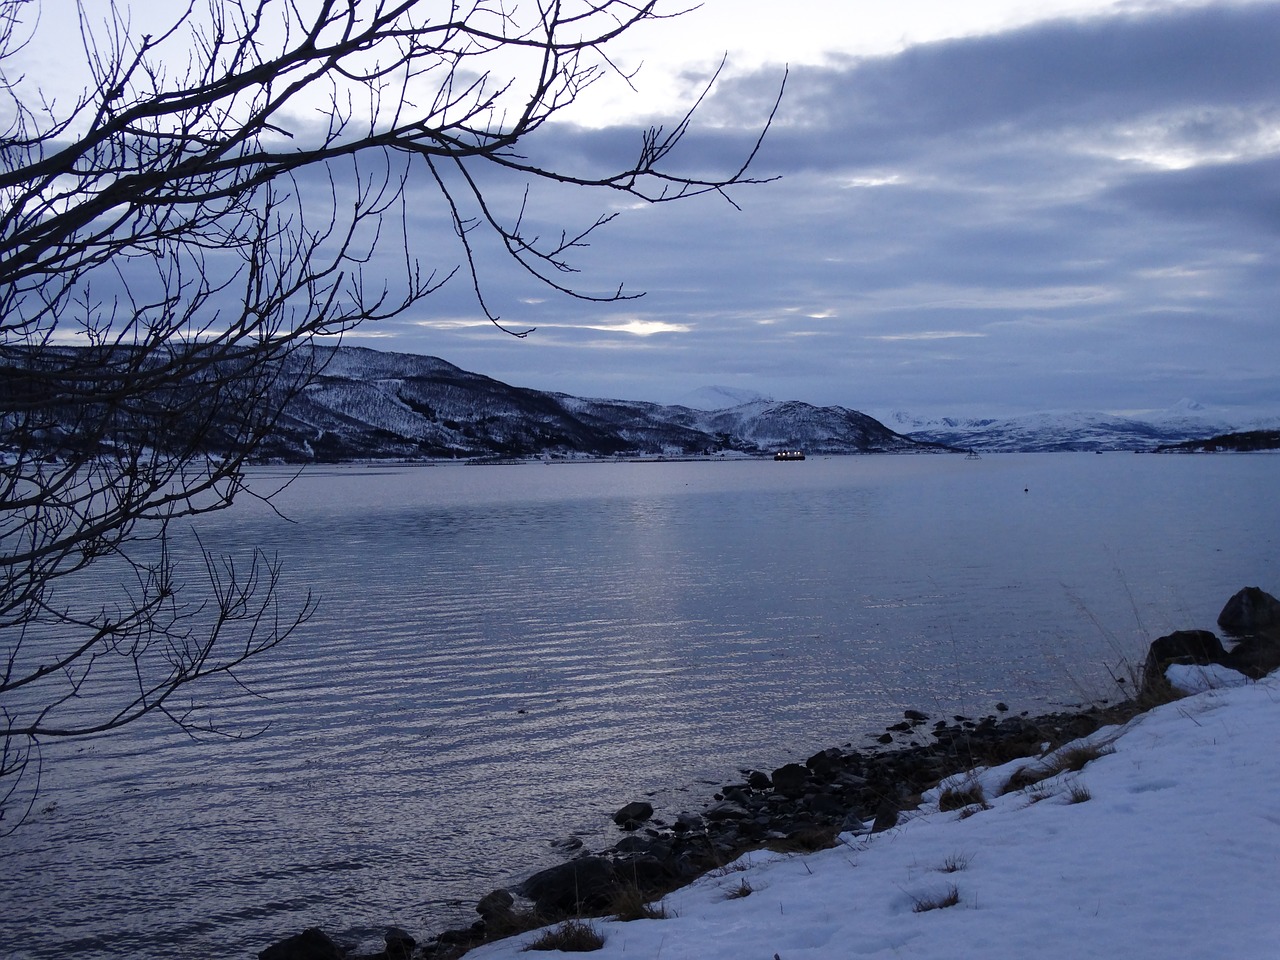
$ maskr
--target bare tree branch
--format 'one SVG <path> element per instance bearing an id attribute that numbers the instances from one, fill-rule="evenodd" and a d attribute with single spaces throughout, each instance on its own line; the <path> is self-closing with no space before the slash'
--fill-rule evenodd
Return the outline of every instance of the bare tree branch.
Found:
<path id="1" fill-rule="evenodd" d="M 0 811 L 18 805 L 14 784 L 45 741 L 93 735 L 158 713 L 192 733 L 217 732 L 190 691 L 216 676 L 238 684 L 238 668 L 289 637 L 312 615 L 312 598 L 281 603 L 279 564 L 259 552 L 241 563 L 198 546 L 182 556 L 190 519 L 228 506 L 245 491 L 244 469 L 294 397 L 320 372 L 311 343 L 402 312 L 465 271 L 483 315 L 508 332 L 488 303 L 475 240 L 494 237 L 521 270 L 566 296 L 610 302 L 632 297 L 619 285 L 600 295 L 581 288 L 572 259 L 613 214 L 542 237 L 531 230 L 525 209 L 531 187 L 567 185 L 659 204 L 755 182 L 747 173 L 759 142 L 725 174 L 677 172 L 671 161 L 691 128 L 692 110 L 673 127 L 642 132 L 633 162 L 603 175 L 530 163 L 518 149 L 606 75 L 633 82 L 605 52 L 608 44 L 634 28 L 670 17 L 653 3 L 618 0 L 209 0 L 175 9 L 160 30 L 143 34 L 116 0 L 78 0 L 76 21 L 89 86 L 64 108 L 12 68 L 37 29 L 38 0 L 0 0 L 0 739 Z M 435 188 L 456 237 L 455 262 L 424 270 L 410 249 L 405 196 L 411 176 Z M 524 184 L 524 199 L 510 212 L 494 201 L 484 170 Z"/>

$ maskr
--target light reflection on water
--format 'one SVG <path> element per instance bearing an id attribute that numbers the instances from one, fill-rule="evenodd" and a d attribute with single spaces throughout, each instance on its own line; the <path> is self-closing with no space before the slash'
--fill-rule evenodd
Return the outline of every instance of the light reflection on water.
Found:
<path id="1" fill-rule="evenodd" d="M 314 590 L 324 603 L 304 632 L 245 671 L 255 697 L 227 691 L 217 716 L 227 730 L 265 733 L 247 740 L 194 743 L 156 722 L 114 736 L 46 752 L 44 804 L 56 804 L 0 846 L 1 953 L 4 957 L 253 955 L 272 941 L 312 924 L 355 936 L 393 922 L 420 934 L 472 919 L 471 904 L 491 888 L 557 859 L 546 843 L 578 830 L 602 843 L 611 812 L 627 800 L 653 794 L 661 817 L 697 807 L 741 766 L 770 767 L 834 743 L 864 743 L 909 706 L 939 714 L 987 712 L 998 698 L 1021 708 L 1050 708 L 1106 686 L 1105 663 L 1142 654 L 1146 640 L 1174 628 L 1210 627 L 1224 599 L 1245 583 L 1277 588 L 1278 457 L 1025 456 L 1021 457 L 866 457 L 774 462 L 309 470 L 280 496 L 289 524 L 250 502 L 200 525 L 205 544 L 233 548 L 258 543 L 284 560 L 288 591 Z"/>

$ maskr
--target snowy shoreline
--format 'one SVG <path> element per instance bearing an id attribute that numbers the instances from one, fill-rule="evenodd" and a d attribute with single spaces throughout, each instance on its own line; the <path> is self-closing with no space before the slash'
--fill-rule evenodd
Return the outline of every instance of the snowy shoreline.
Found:
<path id="1" fill-rule="evenodd" d="M 1034 761 L 1023 759 L 947 779 L 893 829 L 861 837 L 845 835 L 835 848 L 803 855 L 756 851 L 665 896 L 659 907 L 664 919 L 589 921 L 604 941 L 596 957 L 727 960 L 756 955 L 790 960 L 838 956 L 945 958 L 974 955 L 1163 958 L 1273 958 L 1280 933 L 1280 823 L 1273 800 L 1280 792 L 1280 761 L 1274 750 L 1274 731 L 1280 727 L 1280 675 L 1242 686 L 1212 689 L 1149 710 L 1059 749 L 1089 748 L 1098 754 L 1078 771 L 1066 770 L 1002 794 L 1011 776 Z M 539 934 L 528 933 L 472 949 L 472 960 L 515 960 Z M 982 801 L 947 810 L 944 796 L 980 787 Z"/>

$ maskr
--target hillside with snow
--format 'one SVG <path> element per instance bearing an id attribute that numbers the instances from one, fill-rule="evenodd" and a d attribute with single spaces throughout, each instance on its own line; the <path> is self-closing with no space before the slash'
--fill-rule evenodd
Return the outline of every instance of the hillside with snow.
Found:
<path id="1" fill-rule="evenodd" d="M 340 347 L 314 350 L 320 372 L 300 396 L 291 400 L 263 452 L 269 458 L 290 461 L 397 458 L 571 457 L 761 455 L 782 448 L 801 448 L 812 454 L 937 451 L 935 445 L 901 436 L 861 413 L 841 407 L 818 407 L 797 401 L 779 402 L 757 399 L 724 408 L 708 409 L 634 401 L 578 397 L 518 387 L 461 369 L 437 358 Z M 715 390 L 715 396 L 735 398 Z"/>

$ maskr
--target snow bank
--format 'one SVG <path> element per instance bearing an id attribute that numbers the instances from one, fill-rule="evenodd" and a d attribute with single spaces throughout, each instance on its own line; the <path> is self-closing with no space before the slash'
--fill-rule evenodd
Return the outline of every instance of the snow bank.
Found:
<path id="1" fill-rule="evenodd" d="M 1204 691 L 1085 738 L 1103 754 L 1076 772 L 1059 773 L 1018 791 L 997 795 L 1023 760 L 964 778 L 982 787 L 988 808 L 939 811 L 942 787 L 928 795 L 920 813 L 894 829 L 804 857 L 755 852 L 665 898 L 666 920 L 592 921 L 606 941 L 594 958 L 625 960 L 813 960 L 837 957 L 938 959 L 1022 957 L 1083 958 L 1124 956 L 1127 960 L 1272 959 L 1280 955 L 1280 762 L 1275 742 L 1280 725 L 1280 676 L 1259 682 Z M 475 949 L 470 960 L 512 960 L 543 955 L 522 952 L 535 933 Z"/>

